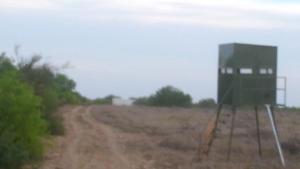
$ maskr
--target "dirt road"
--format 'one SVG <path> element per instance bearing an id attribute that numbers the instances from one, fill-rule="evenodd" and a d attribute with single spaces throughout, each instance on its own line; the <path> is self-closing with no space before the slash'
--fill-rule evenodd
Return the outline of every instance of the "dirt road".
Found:
<path id="1" fill-rule="evenodd" d="M 238 118 L 234 135 L 232 154 L 231 160 L 227 161 L 225 155 L 227 151 L 230 112 L 226 111 L 222 114 L 220 126 L 217 132 L 217 137 L 214 142 L 209 158 L 201 161 L 197 161 L 197 151 L 199 147 L 200 135 L 209 120 L 214 113 L 214 109 L 184 108 L 159 108 L 153 107 L 131 106 L 93 105 L 95 106 L 85 106 L 67 107 L 63 108 L 61 112 L 63 115 L 66 133 L 63 137 L 56 137 L 53 142 L 55 143 L 49 150 L 42 166 L 37 168 L 46 169 L 221 169 L 255 169 L 259 168 L 270 169 L 279 169 L 281 168 L 268 119 L 265 113 L 260 113 L 263 151 L 263 157 L 259 160 L 257 149 L 256 130 L 253 126 L 255 120 L 252 112 L 241 112 L 237 114 Z M 300 164 L 299 162 L 300 154 L 300 141 L 298 138 L 300 135 L 299 125 L 300 113 L 294 112 L 285 113 L 283 112 L 277 112 L 277 118 L 282 142 L 289 169 L 298 169 Z"/>
<path id="2" fill-rule="evenodd" d="M 42 168 L 45 169 L 132 169 L 131 165 L 128 161 L 124 156 L 122 150 L 116 142 L 118 135 L 110 127 L 96 121 L 92 118 L 91 111 L 91 107 L 75 107 L 69 112 L 64 113 L 64 117 L 66 130 L 66 136 L 58 139 L 58 144 L 49 154 Z"/>

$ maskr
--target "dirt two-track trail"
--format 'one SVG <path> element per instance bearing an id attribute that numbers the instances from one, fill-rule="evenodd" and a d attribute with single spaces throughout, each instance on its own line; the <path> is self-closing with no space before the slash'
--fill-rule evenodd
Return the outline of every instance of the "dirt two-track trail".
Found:
<path id="1" fill-rule="evenodd" d="M 214 109 L 190 108 L 166 108 L 136 106 L 91 105 L 93 106 L 65 106 L 57 112 L 63 115 L 65 130 L 65 136 L 56 137 L 51 141 L 46 155 L 41 165 L 36 168 L 43 169 L 256 169 L 260 168 L 267 169 L 281 169 L 276 147 L 266 113 L 260 113 L 262 136 L 262 148 L 263 155 L 262 159 L 258 159 L 256 128 L 252 128 L 255 121 L 253 113 L 245 111 L 237 114 L 236 129 L 234 135 L 231 160 L 227 161 L 225 154 L 227 153 L 228 137 L 230 126 L 230 110 L 225 110 L 221 117 L 221 123 L 208 159 L 198 161 L 199 139 L 201 142 L 201 134 L 214 113 Z M 300 135 L 299 125 L 300 113 L 296 112 L 290 112 L 287 114 L 283 112 L 278 112 L 277 117 L 284 154 L 288 162 L 288 169 L 299 169 L 300 149 L 300 140 L 297 139 Z"/>
<path id="2" fill-rule="evenodd" d="M 132 168 L 130 163 L 128 161 L 122 154 L 122 152 L 116 142 L 117 136 L 114 132 L 110 127 L 106 125 L 96 121 L 91 114 L 91 107 L 87 107 L 79 106 L 80 107 L 75 107 L 70 111 L 64 113 L 64 122 L 66 130 L 66 135 L 59 140 L 57 146 L 50 152 L 43 165 L 42 164 L 42 169 L 127 169 Z"/>

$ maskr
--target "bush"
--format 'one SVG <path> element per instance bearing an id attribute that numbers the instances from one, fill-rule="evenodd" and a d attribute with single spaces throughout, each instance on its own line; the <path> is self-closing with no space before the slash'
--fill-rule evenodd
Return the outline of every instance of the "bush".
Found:
<path id="1" fill-rule="evenodd" d="M 134 104 L 137 105 L 151 105 L 151 103 L 149 97 L 141 97 L 137 98 L 133 98 L 134 100 Z"/>
<path id="2" fill-rule="evenodd" d="M 28 60 L 23 59 L 19 64 L 18 62 L 18 68 L 21 75 L 22 80 L 32 86 L 35 94 L 41 98 L 42 104 L 42 112 L 44 113 L 44 117 L 47 121 L 50 133 L 54 135 L 62 135 L 64 132 L 62 121 L 60 115 L 55 113 L 58 107 L 65 104 L 79 104 L 84 98 L 78 93 L 75 90 L 76 83 L 65 75 L 64 74 L 56 73 L 50 65 L 46 63 L 40 63 L 42 57 L 38 56 L 34 56 Z"/>
<path id="3" fill-rule="evenodd" d="M 62 135 L 64 134 L 64 130 L 62 118 L 58 115 L 55 113 L 59 104 L 59 100 L 58 95 L 55 90 L 51 89 L 47 89 L 41 97 L 43 108 L 43 112 L 45 120 L 47 121 L 48 127 L 50 134 L 55 135 Z"/>
<path id="4" fill-rule="evenodd" d="M 115 98 L 119 98 L 119 96 L 117 96 L 110 94 L 112 95 L 108 95 L 103 98 L 97 98 L 93 100 L 93 103 L 96 104 L 112 104 L 112 100 Z"/>
<path id="5" fill-rule="evenodd" d="M 154 95 L 150 96 L 149 100 L 149 104 L 156 106 L 173 106 L 186 107 L 191 105 L 192 103 L 192 99 L 190 95 L 188 94 L 186 94 L 180 90 L 174 87 L 170 86 L 166 86 L 158 90 Z"/>
<path id="6" fill-rule="evenodd" d="M 88 101 L 88 100 L 75 91 L 76 83 L 65 75 L 56 73 L 49 64 L 40 64 L 41 56 L 34 56 L 28 60 L 24 60 L 16 64 L 4 54 L 0 54 L 0 169 L 16 169 L 21 167 L 25 163 L 40 159 L 43 153 L 43 146 L 41 140 L 42 136 L 49 133 L 56 135 L 60 135 L 64 133 L 64 129 L 61 115 L 55 113 L 58 106 L 65 104 L 75 104 Z"/>
<path id="7" fill-rule="evenodd" d="M 63 135 L 65 133 L 65 129 L 63 123 L 63 119 L 61 115 L 51 112 L 52 113 L 47 113 L 45 114 L 45 118 L 47 121 L 49 131 L 51 135 Z"/>
<path id="8" fill-rule="evenodd" d="M 42 119 L 40 109 L 40 99 L 34 95 L 32 89 L 27 85 L 21 82 L 19 79 L 16 71 L 5 71 L 0 74 L 0 137 L 0 168 L 12 169 L 19 168 L 26 162 L 36 160 L 41 158 L 43 153 L 43 146 L 40 138 L 46 133 L 46 122 Z"/>
<path id="9" fill-rule="evenodd" d="M 101 105 L 108 104 L 112 104 L 112 101 L 102 98 L 97 98 L 92 101 L 94 102 L 92 103 Z"/>
<path id="10" fill-rule="evenodd" d="M 5 72 L 6 71 L 16 71 L 16 69 L 12 63 L 12 61 L 8 58 L 6 57 L 5 53 L 2 53 L 0 56 L 0 74 Z"/>
<path id="11" fill-rule="evenodd" d="M 207 108 L 215 107 L 217 104 L 214 99 L 210 98 L 206 99 L 203 99 L 198 102 L 197 106 L 204 107 L 209 107 Z"/>

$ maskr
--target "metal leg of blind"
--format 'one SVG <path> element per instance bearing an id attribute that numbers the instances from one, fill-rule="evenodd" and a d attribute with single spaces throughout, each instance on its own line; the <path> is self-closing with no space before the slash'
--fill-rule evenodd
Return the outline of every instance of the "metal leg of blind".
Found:
<path id="1" fill-rule="evenodd" d="M 261 143 L 260 128 L 259 119 L 258 108 L 256 105 L 254 109 L 255 111 L 256 122 L 257 136 L 258 147 L 258 151 L 260 158 L 262 155 L 261 147 Z"/>
<path id="2" fill-rule="evenodd" d="M 228 146 L 227 159 L 228 162 L 230 160 L 231 152 L 232 142 L 232 138 L 234 130 L 235 124 L 236 108 L 237 107 L 233 107 L 232 110 L 232 118 L 231 125 L 230 134 Z"/>
<path id="3" fill-rule="evenodd" d="M 286 163 L 284 158 L 283 153 L 279 140 L 278 131 L 277 131 L 275 122 L 272 110 L 270 105 L 266 105 L 267 111 L 271 124 L 272 128 L 276 143 L 280 158 L 281 162 L 281 165 L 282 163 L 283 167 L 286 167 Z"/>

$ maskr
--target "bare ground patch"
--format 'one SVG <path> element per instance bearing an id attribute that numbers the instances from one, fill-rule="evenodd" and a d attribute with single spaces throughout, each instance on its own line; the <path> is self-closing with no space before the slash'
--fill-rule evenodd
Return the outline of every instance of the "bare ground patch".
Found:
<path id="1" fill-rule="evenodd" d="M 200 109 L 194 108 L 190 109 L 180 108 L 132 107 L 96 106 L 92 109 L 94 117 L 100 122 L 104 123 L 121 131 L 134 138 L 124 140 L 121 144 L 124 144 L 126 152 L 139 155 L 155 168 L 186 168 L 227 169 L 252 169 L 262 168 L 266 169 L 270 168 L 275 169 L 281 167 L 279 161 L 270 125 L 265 112 L 260 112 L 261 124 L 261 130 L 263 150 L 263 159 L 258 159 L 255 121 L 255 116 L 253 112 L 241 111 L 237 113 L 236 128 L 234 132 L 231 161 L 227 162 L 226 157 L 231 115 L 226 109 L 222 114 L 216 140 L 214 142 L 211 154 L 207 160 L 199 162 L 195 160 L 197 156 L 197 151 L 200 140 L 200 134 L 213 114 L 214 109 Z M 283 112 L 277 112 L 277 117 L 282 143 L 287 142 L 289 144 L 283 146 L 285 153 L 287 159 L 291 160 L 289 166 L 296 169 L 294 163 L 300 164 L 296 159 L 299 155 L 291 153 L 292 149 L 298 146 L 294 141 L 288 141 L 294 134 L 299 133 L 299 130 L 295 130 L 300 125 L 295 125 L 295 118 L 300 119 L 300 115 L 296 113 L 292 113 L 288 115 Z M 291 124 L 294 130 L 286 133 L 287 129 L 291 129 Z"/>
<path id="2" fill-rule="evenodd" d="M 209 157 L 205 160 L 201 161 L 197 160 L 197 155 L 201 132 L 206 126 L 209 120 L 212 116 L 215 110 L 211 109 L 187 108 L 169 108 L 112 106 L 109 105 L 105 106 L 92 106 L 76 108 L 64 113 L 64 120 L 66 124 L 66 130 L 67 134 L 65 138 L 60 138 L 62 143 L 59 148 L 59 152 L 54 152 L 54 156 L 49 159 L 48 164 L 44 169 L 55 169 L 56 164 L 61 165 L 60 169 L 71 169 L 66 163 L 78 168 L 77 164 L 87 169 L 122 169 L 237 169 L 279 169 L 281 168 L 269 122 L 267 118 L 266 113 L 262 112 L 259 115 L 261 119 L 262 149 L 263 155 L 261 159 L 258 158 L 255 122 L 255 117 L 253 112 L 239 111 L 236 118 L 236 128 L 234 132 L 232 150 L 232 157 L 228 163 L 226 159 L 231 114 L 226 110 L 222 113 L 216 138 L 213 144 Z M 299 127 L 300 114 L 296 112 L 277 112 L 276 118 L 285 155 L 289 169 L 298 169 L 300 165 L 299 143 L 300 133 Z"/>

